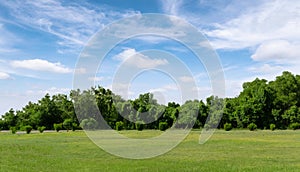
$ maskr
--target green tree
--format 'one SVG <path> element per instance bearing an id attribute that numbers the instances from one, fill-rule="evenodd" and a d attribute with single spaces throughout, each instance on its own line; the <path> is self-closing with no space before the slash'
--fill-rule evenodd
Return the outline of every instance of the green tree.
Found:
<path id="1" fill-rule="evenodd" d="M 290 120 L 288 116 L 294 110 L 291 106 L 295 106 L 299 107 L 300 104 L 299 99 L 300 94 L 299 89 L 300 89 L 298 80 L 297 80 L 295 76 L 289 72 L 285 71 L 286 72 L 283 72 L 281 76 L 277 76 L 275 81 L 271 81 L 269 84 L 272 91 L 274 95 L 274 99 L 272 103 L 274 119 L 275 119 L 275 124 L 280 128 L 286 128 L 290 125 Z M 291 109 L 290 113 L 286 111 Z"/>
<path id="2" fill-rule="evenodd" d="M 263 80 L 259 80 L 258 78 L 251 82 L 247 82 L 243 84 L 243 90 L 237 98 L 238 104 L 235 108 L 234 112 L 237 116 L 239 118 L 238 121 L 242 121 L 241 122 L 244 128 L 245 127 L 249 125 L 247 124 L 253 123 L 257 124 L 259 128 L 264 128 L 264 126 L 269 126 L 270 123 L 273 122 L 272 117 L 271 105 L 272 99 L 267 83 L 267 80 L 261 79 Z"/>
<path id="3" fill-rule="evenodd" d="M 72 130 L 73 125 L 72 127 L 73 121 L 72 119 L 65 119 L 63 123 L 63 127 L 68 130 L 66 131 L 68 132 L 71 128 Z"/>
<path id="4" fill-rule="evenodd" d="M 6 128 L 4 129 L 7 129 L 11 127 L 15 127 L 17 125 L 18 117 L 19 116 L 16 116 L 15 112 L 12 108 L 7 112 L 5 113 L 3 117 L 4 121 L 4 123 L 7 125 L 4 125 L 8 127 Z"/>

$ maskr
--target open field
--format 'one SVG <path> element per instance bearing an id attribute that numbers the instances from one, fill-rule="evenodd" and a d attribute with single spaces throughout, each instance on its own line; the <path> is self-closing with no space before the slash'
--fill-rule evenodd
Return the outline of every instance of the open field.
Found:
<path id="1" fill-rule="evenodd" d="M 300 171 L 300 131 L 258 131 L 252 132 L 244 130 L 238 130 L 229 132 L 221 131 L 217 131 L 208 142 L 203 145 L 199 145 L 198 142 L 200 131 L 192 131 L 188 137 L 181 144 L 171 151 L 161 156 L 155 158 L 143 160 L 133 160 L 125 159 L 113 156 L 100 149 L 88 139 L 84 132 L 80 131 L 73 132 L 47 133 L 21 134 L 17 135 L 1 132 L 0 137 L 1 144 L 0 149 L 0 171 L 70 171 L 265 171 Z M 130 137 L 149 137 L 153 135 L 157 135 L 159 131 L 151 131 L 150 130 L 141 132 L 135 131 L 122 131 L 122 133 Z"/>

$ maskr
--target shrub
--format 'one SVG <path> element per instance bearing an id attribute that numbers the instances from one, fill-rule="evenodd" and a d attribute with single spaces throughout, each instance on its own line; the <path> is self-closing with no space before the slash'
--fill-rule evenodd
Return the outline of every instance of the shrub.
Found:
<path id="1" fill-rule="evenodd" d="M 116 130 L 119 131 L 123 129 L 124 127 L 124 123 L 121 121 L 117 122 L 116 123 Z"/>
<path id="2" fill-rule="evenodd" d="M 97 128 L 98 126 L 98 122 L 93 118 L 88 118 L 90 119 L 85 119 L 81 121 L 80 125 L 83 129 L 88 130 L 93 130 Z"/>
<path id="3" fill-rule="evenodd" d="M 247 128 L 251 131 L 253 131 L 257 129 L 257 125 L 254 123 L 250 123 Z"/>
<path id="4" fill-rule="evenodd" d="M 27 134 L 31 134 L 30 133 L 32 130 L 33 129 L 32 126 L 28 125 L 26 126 L 24 126 L 24 128 Z"/>
<path id="5" fill-rule="evenodd" d="M 229 131 L 232 130 L 232 125 L 229 123 L 225 123 L 224 125 L 224 129 L 225 131 Z"/>
<path id="6" fill-rule="evenodd" d="M 76 124 L 78 123 L 72 123 L 72 131 L 74 131 L 80 127 Z"/>
<path id="7" fill-rule="evenodd" d="M 159 125 L 159 130 L 164 131 L 168 129 L 168 123 L 166 122 L 160 122 Z"/>
<path id="8" fill-rule="evenodd" d="M 63 123 L 63 127 L 68 130 L 66 131 L 68 132 L 71 128 L 72 130 L 72 126 L 73 120 L 72 119 L 65 119 Z"/>
<path id="9" fill-rule="evenodd" d="M 46 128 L 45 126 L 42 126 L 37 128 L 41 134 L 42 133 L 43 133 Z"/>
<path id="10" fill-rule="evenodd" d="M 138 131 L 142 131 L 144 127 L 144 126 L 143 122 L 139 121 L 138 120 L 135 124 L 135 126 Z"/>
<path id="11" fill-rule="evenodd" d="M 299 129 L 300 129 L 300 124 L 298 123 L 294 123 L 290 124 L 290 127 L 288 127 L 294 130 Z"/>
<path id="12" fill-rule="evenodd" d="M 61 129 L 62 131 L 62 124 L 61 123 L 59 124 L 54 124 L 53 126 L 54 128 L 58 133 Z"/>
<path id="13" fill-rule="evenodd" d="M 20 125 L 19 128 L 20 131 L 26 131 L 26 126 L 28 125 Z"/>
<path id="14" fill-rule="evenodd" d="M 15 127 L 10 127 L 10 129 L 12 133 L 12 134 L 16 134 L 17 130 L 17 128 Z"/>
<path id="15" fill-rule="evenodd" d="M 270 130 L 274 131 L 276 129 L 276 125 L 274 124 L 270 124 Z"/>

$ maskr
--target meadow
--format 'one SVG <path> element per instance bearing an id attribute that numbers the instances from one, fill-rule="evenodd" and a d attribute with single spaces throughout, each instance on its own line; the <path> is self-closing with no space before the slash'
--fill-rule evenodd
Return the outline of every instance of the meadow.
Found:
<path id="1" fill-rule="evenodd" d="M 12 171 L 16 172 L 20 171 L 24 172 L 41 171 L 109 171 L 166 171 L 262 171 L 300 171 L 300 131 L 284 130 L 271 131 L 267 130 L 250 131 L 244 130 L 235 130 L 227 132 L 222 130 L 216 131 L 209 141 L 202 145 L 198 144 L 199 135 L 201 131 L 193 130 L 184 141 L 171 151 L 163 155 L 151 159 L 137 160 L 126 159 L 114 156 L 107 153 L 99 148 L 87 137 L 83 131 L 67 132 L 34 133 L 30 134 L 13 134 L 5 132 L 0 132 L 0 172 Z M 161 131 L 151 130 L 138 131 L 133 130 L 131 131 L 121 131 L 121 133 L 130 137 L 149 137 L 160 134 Z"/>

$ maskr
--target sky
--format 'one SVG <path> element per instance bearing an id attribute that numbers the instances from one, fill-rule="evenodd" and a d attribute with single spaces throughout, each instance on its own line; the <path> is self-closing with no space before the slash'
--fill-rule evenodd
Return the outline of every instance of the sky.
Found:
<path id="1" fill-rule="evenodd" d="M 211 48 L 216 51 L 224 72 L 226 97 L 236 97 L 242 89 L 242 83 L 259 78 L 273 80 L 284 71 L 289 71 L 295 74 L 300 74 L 300 1 L 282 0 L 276 0 L 272 1 L 264 0 L 242 1 L 238 0 L 140 0 L 81 1 L 49 0 L 40 1 L 36 0 L 2 0 L 0 4 L 0 114 L 7 112 L 10 108 L 21 109 L 30 101 L 35 102 L 41 98 L 47 93 L 51 95 L 60 93 L 67 94 L 75 87 L 73 81 L 75 73 L 84 73 L 85 69 L 78 68 L 78 62 L 86 48 L 96 35 L 112 24 L 129 17 L 153 13 L 175 16 L 189 23 L 199 31 L 209 42 Z M 212 84 L 205 66 L 197 61 L 197 57 L 182 43 L 166 37 L 151 35 L 144 35 L 124 40 L 116 45 L 105 57 L 95 73 L 89 78 L 94 84 L 109 88 L 126 98 L 135 98 L 141 93 L 152 92 L 161 103 L 172 101 L 183 103 L 187 98 L 181 98 L 183 93 L 178 82 L 193 86 L 190 90 L 195 90 L 198 94 L 194 96 L 188 96 L 189 99 L 204 99 L 213 93 Z M 123 74 L 130 68 L 140 69 L 140 72 L 130 78 L 127 85 L 116 82 L 118 72 Z M 165 69 L 177 62 L 184 66 L 172 67 L 180 75 L 173 77 L 170 73 L 152 69 Z M 123 65 L 128 67 L 122 70 Z M 122 32 L 122 28 L 118 32 Z M 187 68 L 186 72 L 183 68 Z"/>

